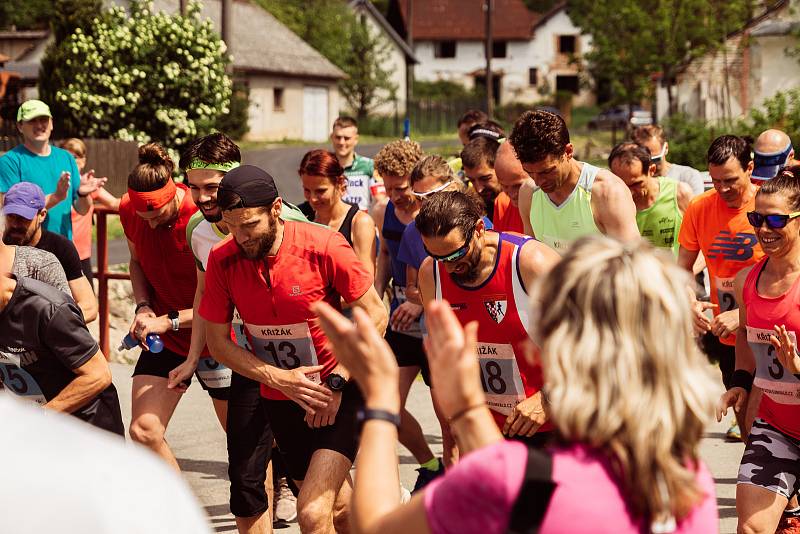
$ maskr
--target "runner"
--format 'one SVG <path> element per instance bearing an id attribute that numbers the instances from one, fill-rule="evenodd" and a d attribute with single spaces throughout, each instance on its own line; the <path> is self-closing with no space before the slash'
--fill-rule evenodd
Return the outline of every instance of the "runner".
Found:
<path id="1" fill-rule="evenodd" d="M 52 410 L 70 414 L 96 427 L 124 436 L 124 428 L 117 394 L 106 359 L 88 330 L 78 307 L 64 292 L 37 280 L 0 273 L 0 388 Z"/>
<path id="2" fill-rule="evenodd" d="M 372 284 L 373 280 L 339 232 L 278 218 L 282 203 L 272 177 L 254 166 L 242 166 L 227 173 L 219 187 L 217 201 L 233 239 L 220 243 L 210 253 L 200 311 L 206 322 L 207 341 L 212 352 L 234 370 L 262 383 L 262 401 L 278 445 L 286 457 L 290 473 L 300 488 L 298 499 L 298 523 L 304 532 L 347 531 L 351 482 L 345 483 L 357 450 L 356 412 L 363 402 L 355 384 L 349 383 L 347 369 L 338 364 L 310 308 L 321 299 L 339 308 L 340 299 L 367 311 L 381 331 L 386 327 L 386 311 Z M 229 338 L 234 307 L 240 313 L 252 352 L 240 347 Z"/>
<path id="3" fill-rule="evenodd" d="M 686 326 L 692 321 L 689 303 L 681 297 L 689 279 L 671 260 L 653 256 L 650 244 L 624 245 L 600 236 L 581 239 L 570 249 L 563 261 L 536 284 L 533 327 L 542 347 L 542 364 L 559 442 L 542 451 L 512 440 L 503 440 L 492 418 L 481 386 L 476 347 L 476 324 L 462 329 L 448 302 L 433 302 L 425 309 L 429 330 L 428 347 L 433 381 L 463 451 L 468 453 L 456 466 L 405 505 L 397 505 L 396 437 L 399 403 L 397 391 L 384 385 L 398 378 L 392 355 L 361 311 L 356 309 L 356 325 L 321 303 L 318 308 L 323 327 L 364 393 L 366 405 L 354 496 L 354 528 L 362 534 L 497 534 L 508 532 L 623 534 L 659 533 L 706 534 L 719 531 L 713 478 L 699 456 L 699 445 L 715 397 L 706 364 Z"/>
<path id="4" fill-rule="evenodd" d="M 3 209 L 3 217 L 5 221 L 5 230 L 3 234 L 3 242 L 8 245 L 16 245 L 32 247 L 52 253 L 58 259 L 68 280 L 69 292 L 80 308 L 87 323 L 96 320 L 98 312 L 98 304 L 92 287 L 83 272 L 78 254 L 72 242 L 61 235 L 48 231 L 43 226 L 48 214 L 44 192 L 38 185 L 30 182 L 21 182 L 12 186 L 5 195 Z"/>
<path id="5" fill-rule="evenodd" d="M 779 174 L 782 169 L 798 164 L 794 158 L 795 154 L 791 140 L 785 132 L 775 129 L 768 129 L 760 134 L 753 145 L 754 151 L 754 168 L 751 179 L 759 182 L 771 179 Z"/>
<path id="6" fill-rule="evenodd" d="M 344 200 L 347 184 L 343 169 L 333 153 L 323 150 L 312 150 L 304 155 L 298 171 L 303 187 L 304 196 L 313 213 L 313 220 L 341 233 L 352 247 L 360 261 L 374 277 L 376 256 L 376 230 L 374 222 L 366 213 L 360 212 L 357 205 L 348 203 Z"/>
<path id="7" fill-rule="evenodd" d="M 386 198 L 385 191 L 382 183 L 374 177 L 374 164 L 372 159 L 356 154 L 355 149 L 358 143 L 358 131 L 357 122 L 353 117 L 341 116 L 334 121 L 330 137 L 336 157 L 344 171 L 347 182 L 344 201 L 348 203 L 357 205 L 359 209 L 366 212 Z"/>
<path id="8" fill-rule="evenodd" d="M 705 187 L 702 175 L 698 170 L 688 166 L 671 163 L 666 159 L 669 151 L 669 144 L 662 128 L 656 125 L 647 125 L 634 128 L 631 137 L 632 141 L 645 147 L 650 151 L 652 162 L 656 164 L 656 176 L 666 177 L 689 185 L 694 197 L 704 192 Z"/>
<path id="9" fill-rule="evenodd" d="M 530 177 L 524 170 L 514 151 L 513 146 L 508 142 L 504 142 L 498 148 L 495 161 L 495 171 L 501 190 L 495 202 L 493 224 L 494 228 L 498 231 L 509 231 L 521 233 L 525 232 L 523 221 L 519 209 L 519 192 L 523 185 L 528 184 L 530 188 L 535 188 L 535 184 Z"/>
<path id="10" fill-rule="evenodd" d="M 543 378 L 540 366 L 529 363 L 525 357 L 529 334 L 528 301 L 527 288 L 560 260 L 558 254 L 544 244 L 526 236 L 486 230 L 480 210 L 475 201 L 463 193 L 454 192 L 436 195 L 426 201 L 415 221 L 430 257 L 424 261 L 420 271 L 420 288 L 425 304 L 444 299 L 452 302 L 456 316 L 462 325 L 478 321 L 478 354 L 481 370 L 481 382 L 496 423 L 506 437 L 526 440 L 541 447 L 546 441 L 553 427 L 546 419 L 544 399 L 542 395 Z"/>
<path id="11" fill-rule="evenodd" d="M 390 296 L 390 317 L 384 338 L 396 356 L 400 371 L 401 422 L 399 430 L 399 442 L 410 451 L 419 464 L 418 475 L 413 491 L 417 491 L 445 471 L 443 462 L 435 456 L 426 440 L 419 422 L 405 407 L 412 383 L 421 372 L 425 384 L 430 386 L 428 363 L 422 345 L 422 306 L 406 300 L 406 265 L 399 260 L 398 255 L 403 232 L 420 210 L 410 186 L 410 175 L 415 165 L 424 155 L 420 146 L 413 141 L 397 140 L 385 145 L 375 157 L 376 169 L 383 178 L 389 199 L 388 203 L 374 210 L 373 215 L 381 231 L 381 242 L 375 284 L 378 294 L 383 296 L 389 288 Z"/>
<path id="12" fill-rule="evenodd" d="M 652 163 L 648 149 L 633 142 L 623 142 L 615 146 L 608 158 L 609 169 L 623 180 L 630 190 L 637 210 L 636 221 L 641 235 L 655 246 L 672 250 L 677 258 L 679 249 L 678 237 L 684 213 L 692 197 L 692 190 L 687 184 L 666 178 L 656 176 L 656 165 Z"/>
<path id="13" fill-rule="evenodd" d="M 479 136 L 471 139 L 461 152 L 461 157 L 464 175 L 471 183 L 484 202 L 484 208 L 488 218 L 494 221 L 495 217 L 495 206 L 500 192 L 500 186 L 495 171 L 495 159 L 500 143 L 499 139 L 495 139 L 483 136 Z"/>
<path id="14" fill-rule="evenodd" d="M 197 209 L 185 185 L 172 181 L 173 163 L 163 148 L 153 142 L 139 147 L 139 163 L 128 176 L 128 191 L 121 200 L 120 220 L 127 238 L 130 251 L 130 275 L 136 306 L 130 334 L 141 342 L 142 348 L 133 374 L 132 393 L 132 417 L 129 432 L 132 439 L 150 448 L 177 470 L 179 466 L 164 437 L 166 429 L 182 394 L 191 383 L 191 374 L 185 371 L 192 370 L 211 397 L 220 423 L 225 428 L 231 371 L 213 360 L 203 345 L 191 345 L 192 305 L 196 287 L 195 261 L 186 239 L 186 229 L 190 219 Z M 160 334 L 165 348 L 157 355 L 146 349 L 145 340 L 149 334 Z M 171 375 L 188 376 L 178 387 L 170 388 L 168 379 Z"/>
<path id="15" fill-rule="evenodd" d="M 722 396 L 717 414 L 718 421 L 732 405 L 735 411 L 743 413 L 751 387 L 757 385 L 763 392 L 739 470 L 736 501 L 740 532 L 795 532 L 800 525 L 799 510 L 783 511 L 800 488 L 800 365 L 800 357 L 797 352 L 797 335 L 800 331 L 800 256 L 800 167 L 794 166 L 764 183 L 756 194 L 754 210 L 746 215 L 766 256 L 755 265 L 741 270 L 735 277 L 735 289 L 739 310 L 739 323 L 744 327 L 737 336 L 736 353 L 736 368 L 727 392 Z"/>
<path id="16" fill-rule="evenodd" d="M 462 146 L 466 146 L 470 139 L 469 134 L 469 130 L 476 125 L 489 120 L 488 115 L 482 111 L 474 109 L 469 109 L 462 114 L 457 123 L 457 133 Z M 460 155 L 447 161 L 455 175 L 463 177 L 462 162 Z"/>
<path id="17" fill-rule="evenodd" d="M 584 235 L 601 233 L 628 242 L 640 239 L 635 217 L 636 209 L 628 189 L 622 181 L 610 172 L 576 160 L 566 125 L 561 116 L 545 111 L 526 111 L 517 121 L 509 138 L 524 169 L 530 175 L 538 189 L 528 184 L 520 188 L 519 203 L 526 235 L 532 235 L 562 254 L 574 240 Z"/>
<path id="18" fill-rule="evenodd" d="M 261 407 L 260 383 L 233 371 L 228 403 L 227 424 L 228 471 L 231 488 L 230 506 L 240 534 L 268 532 L 270 526 L 269 503 L 274 502 L 276 512 L 273 519 L 278 519 L 277 511 L 281 510 L 280 519 L 291 522 L 296 516 L 296 511 L 292 511 L 293 498 L 284 492 L 283 507 L 270 495 L 281 494 L 281 483 L 275 493 L 269 494 L 272 487 L 268 466 L 272 455 L 273 436 L 266 415 Z M 205 344 L 205 323 L 198 310 L 205 289 L 205 271 L 211 249 L 227 236 L 229 232 L 217 203 L 217 189 L 225 173 L 240 166 L 241 156 L 239 149 L 233 141 L 222 133 L 215 133 L 192 141 L 182 155 L 179 164 L 184 173 L 193 200 L 199 209 L 191 218 L 187 226 L 187 241 L 195 258 L 197 282 L 192 317 L 192 343 L 189 354 L 196 354 Z M 183 366 L 171 371 L 168 386 L 173 389 L 195 372 L 190 366 Z M 307 220 L 297 208 L 285 203 L 282 207 L 281 219 L 303 221 Z M 235 339 L 243 347 L 247 347 L 243 324 L 236 313 L 233 326 Z"/>
<path id="19" fill-rule="evenodd" d="M 680 230 L 678 264 L 691 273 L 699 252 L 705 257 L 711 284 L 711 303 L 694 301 L 694 326 L 706 354 L 713 360 L 718 362 L 726 390 L 731 388 L 735 362 L 736 331 L 741 327 L 734 292 L 734 278 L 739 271 L 756 263 L 762 258 L 763 252 L 747 219 L 747 212 L 753 210 L 756 190 L 749 177 L 753 169 L 750 144 L 742 138 L 731 135 L 723 135 L 714 140 L 708 150 L 707 159 L 714 188 L 693 199 L 686 211 Z M 728 431 L 729 439 L 740 439 L 742 430 L 746 431 L 742 414 L 738 414 Z M 704 312 L 712 308 L 714 317 L 711 321 Z"/>

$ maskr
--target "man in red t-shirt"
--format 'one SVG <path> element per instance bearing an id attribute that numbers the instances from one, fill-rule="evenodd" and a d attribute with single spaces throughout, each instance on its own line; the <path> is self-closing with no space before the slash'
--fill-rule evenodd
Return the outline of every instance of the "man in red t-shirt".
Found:
<path id="1" fill-rule="evenodd" d="M 519 209 L 519 195 L 521 187 L 528 182 L 535 189 L 533 181 L 526 171 L 522 168 L 522 164 L 517 157 L 512 145 L 507 142 L 499 145 L 495 159 L 495 173 L 502 191 L 495 201 L 495 217 L 493 221 L 494 228 L 500 231 L 512 231 L 524 234 L 524 225 Z"/>
<path id="2" fill-rule="evenodd" d="M 420 289 L 425 303 L 443 299 L 448 300 L 462 325 L 478 321 L 477 348 L 481 371 L 481 381 L 495 421 L 505 436 L 522 440 L 539 447 L 545 443 L 552 427 L 546 420 L 542 391 L 543 379 L 540 365 L 532 363 L 528 357 L 530 320 L 527 287 L 536 279 L 551 269 L 560 259 L 559 255 L 541 242 L 523 235 L 486 230 L 477 201 L 460 192 L 444 192 L 432 197 L 424 203 L 416 219 L 416 223 L 429 256 L 420 267 Z"/>
<path id="3" fill-rule="evenodd" d="M 259 168 L 245 165 L 228 172 L 220 184 L 216 199 L 232 237 L 213 247 L 206 270 L 205 291 L 199 310 L 206 323 L 207 342 L 213 354 L 234 371 L 262 383 L 263 405 L 280 449 L 286 458 L 290 474 L 300 488 L 298 499 L 298 519 L 302 532 L 332 531 L 335 524 L 346 529 L 350 496 L 350 481 L 344 484 L 358 448 L 356 414 L 364 402 L 355 384 L 348 381 L 350 373 L 338 363 L 311 307 L 320 299 L 339 309 L 341 300 L 364 309 L 382 332 L 389 318 L 370 276 L 342 235 L 326 228 L 279 219 L 282 203 L 272 176 Z M 250 351 L 237 345 L 229 335 L 235 306 L 244 324 Z"/>

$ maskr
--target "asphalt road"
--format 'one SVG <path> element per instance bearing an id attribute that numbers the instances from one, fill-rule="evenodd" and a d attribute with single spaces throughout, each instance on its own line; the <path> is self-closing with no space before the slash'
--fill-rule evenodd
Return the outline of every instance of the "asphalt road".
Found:
<path id="1" fill-rule="evenodd" d="M 228 510 L 229 487 L 227 473 L 225 437 L 215 417 L 209 397 L 195 381 L 178 406 L 167 433 L 167 438 L 180 463 L 184 476 L 207 513 L 214 532 L 236 532 L 235 523 Z M 715 477 L 717 498 L 720 517 L 720 533 L 731 534 L 736 531 L 735 490 L 736 475 L 744 444 L 726 442 L 724 438 L 725 423 L 709 425 L 706 435 L 701 445 L 701 456 Z M 413 386 L 408 401 L 408 408 L 419 420 L 428 441 L 437 455 L 441 455 L 441 437 L 437 421 L 432 411 L 428 389 L 418 380 Z M 130 394 L 132 366 L 112 363 L 114 382 L 119 392 L 126 428 L 130 417 Z M 414 458 L 403 448 L 398 447 L 401 483 L 411 489 L 416 478 Z M 294 523 L 277 532 L 288 533 L 299 533 L 298 524 Z"/>
<path id="2" fill-rule="evenodd" d="M 290 146 L 243 152 L 243 163 L 258 166 L 268 171 L 275 179 L 282 197 L 291 202 L 297 204 L 303 202 L 302 188 L 297 174 L 297 170 L 304 154 L 308 151 L 317 148 L 331 149 L 329 144 Z M 124 239 L 109 241 L 109 265 L 127 263 L 130 257 L 127 245 Z M 364 156 L 373 157 L 384 144 L 364 144 L 358 146 L 358 153 Z M 420 143 L 424 149 L 444 144 L 440 141 L 428 141 Z M 96 250 L 93 259 L 96 267 Z"/>

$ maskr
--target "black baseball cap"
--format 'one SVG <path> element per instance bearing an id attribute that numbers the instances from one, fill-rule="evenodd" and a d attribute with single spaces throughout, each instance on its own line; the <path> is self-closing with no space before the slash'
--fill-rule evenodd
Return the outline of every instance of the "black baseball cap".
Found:
<path id="1" fill-rule="evenodd" d="M 221 182 L 217 192 L 217 203 L 222 210 L 229 210 L 238 208 L 265 207 L 271 206 L 279 195 L 275 182 L 272 176 L 261 168 L 250 165 L 242 165 L 226 173 Z"/>

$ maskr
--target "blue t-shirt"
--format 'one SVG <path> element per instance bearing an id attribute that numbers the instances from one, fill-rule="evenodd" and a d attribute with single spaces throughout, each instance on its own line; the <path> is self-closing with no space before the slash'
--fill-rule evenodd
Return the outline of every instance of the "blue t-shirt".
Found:
<path id="1" fill-rule="evenodd" d="M 65 200 L 58 203 L 50 209 L 44 223 L 44 229 L 59 234 L 71 240 L 72 236 L 71 209 L 73 204 L 78 198 L 78 190 L 80 183 L 80 174 L 74 158 L 69 152 L 51 145 L 51 153 L 47 156 L 40 156 L 33 153 L 21 144 L 12 149 L 0 158 L 0 193 L 5 194 L 14 184 L 25 181 L 34 183 L 40 186 L 46 195 L 55 193 L 61 173 L 65 171 L 70 173 L 70 186 Z"/>
<path id="2" fill-rule="evenodd" d="M 419 270 L 422 263 L 427 256 L 421 236 L 413 220 L 411 223 L 407 225 L 403 233 L 398 254 L 398 259 L 402 262 L 407 264 Z M 484 215 L 483 219 L 486 229 L 493 229 L 492 222 Z"/>

